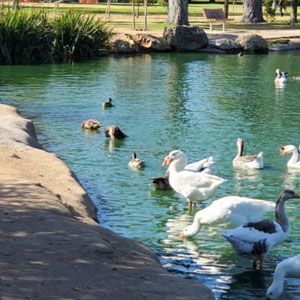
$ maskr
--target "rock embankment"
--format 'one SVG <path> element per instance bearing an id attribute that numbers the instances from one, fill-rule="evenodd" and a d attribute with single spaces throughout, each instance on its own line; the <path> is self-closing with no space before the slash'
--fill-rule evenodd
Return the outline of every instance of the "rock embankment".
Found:
<path id="1" fill-rule="evenodd" d="M 0 237 L 1 241 L 0 254 L 0 289 L 1 299 L 36 299 L 40 300 L 69 299 L 137 300 L 142 299 L 157 300 L 170 299 L 202 299 L 209 300 L 214 298 L 211 292 L 204 286 L 199 283 L 174 277 L 161 267 L 154 253 L 142 244 L 119 236 L 101 227 L 96 221 L 96 209 L 90 199 L 68 167 L 56 156 L 43 150 L 37 141 L 32 123 L 19 115 L 14 107 L 0 104 L 0 163 L 1 167 L 0 180 Z"/>
<path id="2" fill-rule="evenodd" d="M 208 38 L 208 37 L 204 30 L 196 26 L 191 26 L 182 25 L 178 26 L 165 27 L 162 38 L 160 37 L 144 33 L 132 34 L 117 34 L 112 37 L 110 41 L 111 47 L 111 52 L 119 54 L 130 53 L 157 52 L 169 52 L 173 51 L 190 52 L 200 52 L 223 53 L 243 53 L 247 54 L 264 53 L 268 53 L 268 51 L 279 51 L 300 49 L 299 39 L 290 40 L 288 43 L 279 45 L 270 44 L 262 36 L 255 34 L 229 34 L 217 35 L 213 38 Z M 211 33 L 209 36 L 212 37 Z"/>

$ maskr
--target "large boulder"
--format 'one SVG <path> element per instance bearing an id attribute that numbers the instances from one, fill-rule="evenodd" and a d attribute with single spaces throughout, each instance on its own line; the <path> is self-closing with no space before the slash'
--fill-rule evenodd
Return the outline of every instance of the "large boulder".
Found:
<path id="1" fill-rule="evenodd" d="M 168 27 L 164 28 L 163 36 L 171 46 L 174 50 L 191 51 L 195 51 L 200 49 L 204 47 L 208 44 L 208 38 L 205 32 L 200 28 L 196 26 L 179 25 L 179 26 Z"/>
<path id="2" fill-rule="evenodd" d="M 140 46 L 140 48 L 146 51 L 156 51 L 161 52 L 170 50 L 171 48 L 170 44 L 164 38 L 160 37 L 152 36 L 154 35 L 144 34 L 139 33 L 137 34 L 136 34 L 132 37 L 135 42 Z"/>
<path id="3" fill-rule="evenodd" d="M 127 34 L 115 34 L 117 35 L 113 35 L 110 39 L 109 42 L 111 50 L 114 53 L 135 53 L 140 52 L 140 49 L 138 44 L 133 40 L 131 35 Z"/>
<path id="4" fill-rule="evenodd" d="M 243 51 L 247 53 L 267 53 L 268 51 L 268 44 L 266 40 L 260 36 L 255 34 L 248 34 L 250 35 L 245 35 L 239 36 L 236 40 L 240 45 Z"/>
<path id="5" fill-rule="evenodd" d="M 215 40 L 210 40 L 209 43 L 211 47 L 216 47 L 214 48 L 220 49 L 227 53 L 236 53 L 240 52 L 241 48 L 241 45 L 237 42 L 234 40 L 226 38 L 223 38 Z"/>

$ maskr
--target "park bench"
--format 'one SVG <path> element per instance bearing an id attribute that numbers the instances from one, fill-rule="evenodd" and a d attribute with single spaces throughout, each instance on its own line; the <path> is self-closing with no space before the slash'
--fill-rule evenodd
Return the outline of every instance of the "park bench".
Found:
<path id="1" fill-rule="evenodd" d="M 210 22 L 210 33 L 212 30 L 212 24 L 213 22 L 222 21 L 223 25 L 222 29 L 225 31 L 225 21 L 229 19 L 226 19 L 223 9 L 203 9 L 203 13 L 206 19 L 206 20 Z"/>

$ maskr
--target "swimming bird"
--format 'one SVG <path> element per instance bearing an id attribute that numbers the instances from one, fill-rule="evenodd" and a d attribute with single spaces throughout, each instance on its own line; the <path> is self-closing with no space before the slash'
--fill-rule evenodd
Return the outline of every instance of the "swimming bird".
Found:
<path id="1" fill-rule="evenodd" d="M 193 236 L 198 233 L 202 225 L 211 225 L 226 224 L 230 226 L 238 226 L 244 224 L 248 222 L 255 222 L 261 220 L 264 216 L 267 213 L 274 210 L 275 206 L 274 202 L 262 200 L 243 197 L 233 196 L 227 196 L 213 201 L 210 205 L 203 209 L 198 211 L 194 217 L 192 225 L 185 227 L 183 231 L 180 235 L 181 238 Z"/>
<path id="2" fill-rule="evenodd" d="M 289 168 L 300 169 L 300 161 L 298 161 L 298 152 L 300 149 L 298 149 L 293 145 L 287 145 L 283 146 L 280 146 L 280 153 L 283 155 L 293 154 L 287 163 L 287 167 Z"/>
<path id="3" fill-rule="evenodd" d="M 277 299 L 282 294 L 284 287 L 284 279 L 286 275 L 289 275 L 295 277 L 300 277 L 300 254 L 297 255 L 289 258 L 282 261 L 277 265 L 275 269 L 273 281 L 266 293 L 267 300 L 268 299 Z"/>
<path id="4" fill-rule="evenodd" d="M 276 85 L 277 84 L 286 83 L 287 81 L 287 75 L 288 73 L 280 71 L 280 69 L 276 69 L 276 77 L 274 81 Z"/>
<path id="5" fill-rule="evenodd" d="M 102 105 L 103 109 L 110 107 L 112 107 L 113 106 L 112 101 L 111 97 L 110 99 L 109 97 L 108 100 L 103 102 Z"/>
<path id="6" fill-rule="evenodd" d="M 188 201 L 189 205 L 189 209 L 191 210 L 192 204 L 196 205 L 197 202 L 210 198 L 216 190 L 225 180 L 225 179 L 212 175 L 201 172 L 194 171 L 194 170 L 185 169 L 187 161 L 187 156 L 183 151 L 179 150 L 174 150 L 169 153 L 165 158 L 161 166 L 169 165 L 168 171 L 169 173 L 169 182 L 172 188 L 178 193 L 185 197 Z"/>
<path id="7" fill-rule="evenodd" d="M 143 168 L 145 167 L 145 163 L 144 160 L 140 159 L 139 160 L 136 156 L 136 154 L 134 151 L 131 156 L 131 159 L 128 164 L 130 168 L 134 169 L 138 169 Z"/>
<path id="8" fill-rule="evenodd" d="M 237 144 L 238 152 L 236 156 L 233 160 L 232 162 L 234 167 L 242 168 L 247 169 L 263 169 L 264 165 L 263 158 L 263 152 L 258 153 L 260 154 L 254 155 L 243 155 L 244 147 L 244 143 L 242 139 L 238 137 L 237 142 Z"/>
<path id="9" fill-rule="evenodd" d="M 260 265 L 260 269 L 262 270 L 264 257 L 273 247 L 287 239 L 290 227 L 288 219 L 285 213 L 284 205 L 287 200 L 293 198 L 300 198 L 300 196 L 291 190 L 283 190 L 281 193 L 276 203 L 275 214 L 276 221 L 264 220 L 257 222 L 249 222 L 234 229 L 229 230 L 224 234 L 222 234 L 229 242 L 235 252 L 239 255 L 253 260 L 253 268 L 256 268 L 256 260 L 259 259 Z"/>
<path id="10" fill-rule="evenodd" d="M 84 129 L 95 130 L 99 128 L 103 125 L 102 123 L 96 120 L 92 119 L 87 119 L 89 120 L 84 121 L 81 123 L 81 127 Z"/>
<path id="11" fill-rule="evenodd" d="M 211 171 L 210 166 L 214 164 L 213 157 L 211 156 L 193 163 L 189 164 L 187 164 L 188 160 L 187 156 L 185 154 L 186 164 L 183 169 L 199 172 L 210 173 Z M 153 177 L 151 178 L 152 182 L 152 183 L 156 189 L 163 190 L 168 190 L 173 188 L 170 185 L 169 180 L 168 169 L 165 176 Z"/>
<path id="12" fill-rule="evenodd" d="M 107 127 L 104 132 L 106 137 L 109 137 L 113 139 L 123 139 L 129 136 L 127 136 L 127 135 L 122 132 L 120 128 L 114 125 L 111 125 Z"/>

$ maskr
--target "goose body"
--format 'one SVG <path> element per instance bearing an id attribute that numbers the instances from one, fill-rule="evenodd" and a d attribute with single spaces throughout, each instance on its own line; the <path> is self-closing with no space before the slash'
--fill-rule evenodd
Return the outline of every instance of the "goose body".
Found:
<path id="1" fill-rule="evenodd" d="M 232 162 L 234 167 L 248 169 L 263 169 L 264 167 L 263 156 L 263 152 L 258 153 L 260 154 L 254 155 L 243 155 L 244 147 L 243 139 L 239 138 L 237 140 L 237 144 L 238 152 L 236 156 L 233 160 Z"/>
<path id="2" fill-rule="evenodd" d="M 276 205 L 275 211 L 276 221 L 264 220 L 257 222 L 249 222 L 234 229 L 228 230 L 223 236 L 228 240 L 235 252 L 239 255 L 253 260 L 253 267 L 256 268 L 256 260 L 259 259 L 260 263 L 260 267 L 262 270 L 263 260 L 264 256 L 276 245 L 284 241 L 289 236 L 289 221 L 285 214 L 284 205 L 286 200 L 293 198 L 300 198 L 300 196 L 291 190 L 284 190 L 280 195 Z"/>
<path id="3" fill-rule="evenodd" d="M 175 150 L 171 152 L 166 156 L 162 165 L 169 165 L 168 171 L 169 175 L 169 182 L 171 186 L 175 191 L 183 196 L 188 200 L 190 209 L 193 202 L 195 204 L 200 201 L 205 200 L 211 197 L 218 187 L 220 185 L 225 181 L 224 179 L 216 176 L 192 170 L 185 169 L 187 161 L 187 157 L 185 153 L 179 150 Z"/>
<path id="4" fill-rule="evenodd" d="M 270 201 L 266 201 L 262 200 L 235 196 L 227 196 L 214 201 L 207 207 L 197 212 L 194 218 L 192 225 L 186 226 L 180 236 L 181 238 L 193 236 L 198 233 L 202 225 L 211 225 L 226 224 L 230 226 L 238 226 L 244 224 L 248 222 L 255 222 L 261 220 L 265 214 L 275 209 L 275 203 Z"/>
<path id="5" fill-rule="evenodd" d="M 266 295 L 267 299 L 277 299 L 282 294 L 284 287 L 284 279 L 286 275 L 292 276 L 295 277 L 300 277 L 300 254 L 297 255 L 289 258 L 282 261 L 277 265 L 275 269 L 273 281 L 269 288 L 268 289 Z"/>
<path id="6" fill-rule="evenodd" d="M 275 84 L 279 84 L 286 83 L 287 81 L 287 73 L 285 72 L 280 71 L 280 69 L 276 69 L 276 74 L 275 81 L 274 79 Z"/>
<path id="7" fill-rule="evenodd" d="M 93 130 L 95 130 L 101 127 L 102 125 L 102 123 L 96 120 L 92 119 L 87 119 L 89 120 L 84 121 L 81 123 L 81 127 L 84 129 Z"/>
<path id="8" fill-rule="evenodd" d="M 206 158 L 190 164 L 185 165 L 184 169 L 193 171 L 198 172 L 210 173 L 211 171 L 210 167 L 213 163 L 214 165 L 213 157 L 211 156 Z M 152 183 L 156 189 L 163 190 L 167 190 L 172 189 L 169 182 L 169 178 L 168 171 L 167 171 L 165 176 L 155 177 L 151 177 Z M 186 162 L 187 163 L 187 159 Z"/>
<path id="9" fill-rule="evenodd" d="M 136 157 L 136 153 L 134 151 L 131 156 L 131 159 L 128 164 L 130 168 L 134 169 L 138 169 L 146 167 L 145 166 L 144 160 L 139 159 Z"/>
<path id="10" fill-rule="evenodd" d="M 293 145 L 286 145 L 280 147 L 280 153 L 283 155 L 293 154 L 292 155 L 290 159 L 287 164 L 288 169 L 289 168 L 298 169 L 300 170 L 300 162 L 298 159 L 298 149 Z"/>

